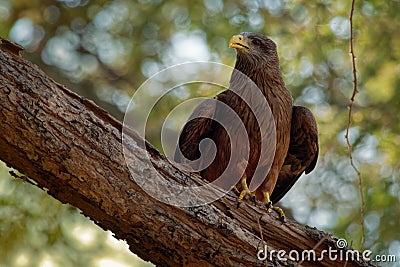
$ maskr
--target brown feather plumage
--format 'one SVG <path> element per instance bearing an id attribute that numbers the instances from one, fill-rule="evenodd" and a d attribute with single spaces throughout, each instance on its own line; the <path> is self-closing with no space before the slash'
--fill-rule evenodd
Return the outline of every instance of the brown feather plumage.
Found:
<path id="1" fill-rule="evenodd" d="M 319 150 L 318 143 L 318 135 L 316 122 L 311 111 L 304 107 L 300 106 L 294 106 L 293 111 L 291 127 L 290 142 L 289 149 L 282 167 L 280 171 L 278 180 L 271 196 L 271 201 L 276 204 L 291 188 L 300 177 L 304 173 L 308 174 L 313 170 L 316 164 Z"/>
<path id="2" fill-rule="evenodd" d="M 275 123 L 276 139 L 276 147 L 275 152 L 268 160 L 273 161 L 270 170 L 266 168 L 264 181 L 255 191 L 257 199 L 263 200 L 263 193 L 266 192 L 274 197 L 275 202 L 279 201 L 304 171 L 308 172 L 313 169 L 318 153 L 318 146 L 315 122 L 311 114 L 300 108 L 295 107 L 292 113 L 292 98 L 290 93 L 286 88 L 280 70 L 276 46 L 274 42 L 262 35 L 251 33 L 241 33 L 246 48 L 237 49 L 237 58 L 235 69 L 247 75 L 257 86 L 267 101 L 272 112 L 271 120 Z M 179 144 L 182 154 L 176 152 L 175 157 L 176 162 L 185 162 L 185 158 L 195 161 L 210 150 L 212 146 L 209 142 L 201 147 L 199 142 L 206 138 L 212 139 L 216 147 L 216 155 L 211 165 L 201 171 L 201 176 L 209 181 L 215 181 L 224 171 L 228 164 L 231 153 L 231 141 L 226 130 L 219 124 L 211 119 L 220 116 L 230 117 L 229 114 L 219 114 L 224 111 L 212 101 L 206 100 L 197 107 L 184 127 L 179 138 Z M 249 107 L 234 91 L 246 93 L 246 85 L 241 85 L 238 77 L 234 72 L 231 78 L 230 89 L 218 94 L 215 99 L 224 103 L 233 109 L 242 121 L 248 134 L 250 146 L 250 156 L 245 162 L 245 174 L 249 184 L 260 158 L 260 144 L 262 138 L 269 138 L 268 134 L 261 137 L 259 125 Z M 238 144 L 233 144 L 234 153 L 240 153 L 240 135 L 237 140 Z M 274 194 L 273 190 L 277 184 L 279 189 Z M 267 166 L 267 162 L 261 162 L 260 166 Z M 239 190 L 241 186 L 239 182 L 237 186 Z M 312 148 L 303 146 L 315 146 Z M 192 119 L 196 117 L 203 118 Z"/>

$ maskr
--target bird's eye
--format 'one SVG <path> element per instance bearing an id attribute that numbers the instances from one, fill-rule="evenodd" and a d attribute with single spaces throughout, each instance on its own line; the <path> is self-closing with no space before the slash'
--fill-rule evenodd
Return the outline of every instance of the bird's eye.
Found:
<path id="1" fill-rule="evenodd" d="M 259 46 L 261 43 L 262 42 L 258 39 L 253 39 L 252 42 L 252 44 Z"/>

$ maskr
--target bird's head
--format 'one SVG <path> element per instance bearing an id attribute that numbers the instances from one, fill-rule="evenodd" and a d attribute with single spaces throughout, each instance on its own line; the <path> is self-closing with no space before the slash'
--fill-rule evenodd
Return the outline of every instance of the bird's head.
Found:
<path id="1" fill-rule="evenodd" d="M 279 67 L 279 61 L 277 51 L 277 47 L 275 43 L 270 39 L 262 35 L 250 32 L 243 32 L 238 35 L 234 35 L 229 42 L 229 47 L 236 49 L 237 53 L 237 60 L 235 68 L 242 71 L 251 68 L 274 68 Z"/>

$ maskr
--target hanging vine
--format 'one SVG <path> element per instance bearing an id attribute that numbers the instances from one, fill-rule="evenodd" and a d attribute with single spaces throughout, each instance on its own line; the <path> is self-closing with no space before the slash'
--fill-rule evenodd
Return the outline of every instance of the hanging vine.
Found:
<path id="1" fill-rule="evenodd" d="M 361 173 L 355 164 L 353 159 L 352 152 L 352 146 L 349 139 L 349 132 L 351 124 L 352 113 L 354 101 L 357 94 L 358 94 L 357 77 L 356 58 L 354 50 L 354 40 L 353 19 L 355 3 L 355 0 L 352 0 L 350 16 L 349 15 L 350 27 L 350 53 L 352 66 L 353 80 L 353 90 L 349 105 L 348 118 L 346 132 L 345 137 L 348 148 L 350 163 L 352 167 L 355 171 L 357 173 L 359 190 L 361 201 L 360 215 L 361 235 L 360 247 L 362 248 L 364 246 L 365 234 L 364 218 L 365 208 L 365 204 L 363 188 L 363 181 Z"/>

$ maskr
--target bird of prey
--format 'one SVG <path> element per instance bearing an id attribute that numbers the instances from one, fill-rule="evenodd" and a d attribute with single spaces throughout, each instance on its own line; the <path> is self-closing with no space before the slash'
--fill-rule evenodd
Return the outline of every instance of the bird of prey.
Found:
<path id="1" fill-rule="evenodd" d="M 291 93 L 285 86 L 280 69 L 276 44 L 271 39 L 259 34 L 246 32 L 231 37 L 228 47 L 236 49 L 237 54 L 235 70 L 232 74 L 229 88 L 211 99 L 204 100 L 193 112 L 190 118 L 181 131 L 175 156 L 175 162 L 183 162 L 187 160 L 197 160 L 213 146 L 201 144 L 202 140 L 209 139 L 213 141 L 216 151 L 213 155 L 213 161 L 205 168 L 200 171 L 201 176 L 212 183 L 222 175 L 227 167 L 231 155 L 238 157 L 237 165 L 243 165 L 243 173 L 234 188 L 238 191 L 239 195 L 237 199 L 238 206 L 248 194 L 254 201 L 258 199 L 278 213 L 282 221 L 285 221 L 285 215 L 279 207 L 274 206 L 288 191 L 303 173 L 309 173 L 314 169 L 318 155 L 318 136 L 316 122 L 313 115 L 309 109 L 299 106 L 293 106 Z M 264 97 L 272 113 L 269 120 L 267 112 L 260 115 L 268 122 L 260 124 L 260 119 L 238 93 L 250 90 L 248 83 L 241 83 L 237 73 L 242 73 L 252 80 L 258 88 L 262 99 Z M 240 119 L 245 128 L 248 140 L 242 140 L 243 132 L 234 132 L 233 136 L 236 141 L 232 144 L 232 138 L 220 123 L 216 122 L 213 118 L 218 117 L 227 117 L 229 121 L 234 121 L 232 114 L 224 114 L 224 109 L 216 104 L 216 100 L 231 108 Z M 270 131 L 263 131 L 264 127 L 272 127 L 275 132 L 275 149 L 270 151 L 261 151 L 261 143 L 263 139 L 274 139 Z M 258 165 L 264 171 L 260 185 L 251 192 L 248 186 L 256 172 Z M 248 156 L 242 158 L 241 143 L 249 143 L 249 151 Z M 262 152 L 268 153 L 269 157 L 261 159 Z M 267 123 L 273 119 L 273 124 Z"/>

